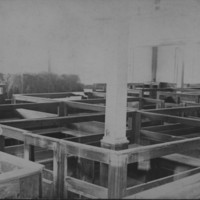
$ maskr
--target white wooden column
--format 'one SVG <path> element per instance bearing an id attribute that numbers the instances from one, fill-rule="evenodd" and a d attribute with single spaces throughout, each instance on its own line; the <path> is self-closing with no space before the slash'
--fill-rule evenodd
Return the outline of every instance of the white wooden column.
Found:
<path id="1" fill-rule="evenodd" d="M 128 141 L 126 137 L 126 116 L 127 106 L 126 108 L 127 102 L 127 81 L 128 75 L 127 77 L 128 67 L 128 53 L 129 47 L 128 49 L 129 37 L 129 21 L 126 17 L 122 19 L 113 19 L 107 22 L 107 26 L 105 30 L 105 35 L 108 47 L 105 52 L 105 58 L 108 66 L 107 77 L 106 105 L 105 128 L 105 134 L 101 142 L 103 146 L 114 149 L 119 148 L 119 149 L 124 148 L 121 146 L 128 146 Z"/>

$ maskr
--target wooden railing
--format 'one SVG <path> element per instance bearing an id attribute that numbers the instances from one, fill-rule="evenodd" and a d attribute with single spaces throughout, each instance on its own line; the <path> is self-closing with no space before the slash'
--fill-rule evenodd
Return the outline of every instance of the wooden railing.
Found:
<path id="1" fill-rule="evenodd" d="M 7 137 L 19 140 L 24 142 L 24 158 L 32 160 L 33 151 L 35 146 L 48 149 L 53 151 L 53 171 L 45 169 L 44 173 L 43 184 L 46 185 L 42 188 L 48 188 L 48 191 L 52 190 L 53 192 L 52 198 L 67 198 L 67 192 L 72 192 L 90 198 L 121 198 L 128 197 L 137 193 L 168 183 L 173 182 L 174 179 L 179 179 L 187 177 L 200 172 L 200 168 L 199 167 L 166 177 L 145 183 L 129 187 L 127 187 L 127 168 L 128 164 L 139 162 L 175 153 L 191 150 L 200 146 L 200 137 L 189 139 L 184 139 L 146 146 L 141 146 L 125 150 L 115 151 L 93 146 L 60 139 L 56 139 L 47 137 L 46 136 L 36 135 L 24 130 L 1 125 L 2 130 L 1 141 L 1 149 L 3 149 L 4 137 Z M 107 175 L 107 185 L 97 184 L 93 182 L 89 182 L 86 180 L 71 176 L 68 172 L 68 159 L 71 155 L 82 159 L 86 159 L 100 164 L 105 164 L 108 166 Z M 174 116 L 162 115 L 158 113 L 153 113 L 141 111 L 139 112 L 133 113 L 135 118 L 133 126 L 135 134 L 135 142 L 139 141 L 140 137 L 140 123 L 137 122 L 140 120 L 141 115 L 144 116 L 155 119 L 172 120 L 175 122 L 196 126 L 200 126 L 199 120 Z M 184 108 L 183 109 L 188 110 L 191 108 Z"/>

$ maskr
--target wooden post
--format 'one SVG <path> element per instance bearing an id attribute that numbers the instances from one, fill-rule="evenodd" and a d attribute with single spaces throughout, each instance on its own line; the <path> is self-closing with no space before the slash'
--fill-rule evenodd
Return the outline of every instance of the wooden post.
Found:
<path id="1" fill-rule="evenodd" d="M 3 130 L 0 126 L 0 151 L 4 151 L 5 149 L 4 150 L 5 144 L 5 137 L 3 135 Z"/>
<path id="2" fill-rule="evenodd" d="M 33 145 L 31 145 L 27 144 L 26 140 L 26 136 L 25 135 L 24 146 L 24 159 L 32 161 L 35 161 L 35 149 Z"/>
<path id="3" fill-rule="evenodd" d="M 0 136 L 0 151 L 5 151 L 5 137 L 1 135 Z"/>
<path id="4" fill-rule="evenodd" d="M 141 122 L 141 113 L 137 112 L 134 113 L 133 122 L 132 120 L 133 124 L 132 127 L 133 125 L 134 139 L 134 143 L 139 144 L 140 142 L 140 136 Z"/>
<path id="5" fill-rule="evenodd" d="M 125 155 L 118 155 L 112 154 L 111 157 L 109 165 L 108 180 L 108 198 L 115 199 L 120 199 L 124 197 L 126 193 L 127 181 L 127 156 Z"/>
<path id="6" fill-rule="evenodd" d="M 61 196 L 65 199 L 69 198 L 68 197 L 68 192 L 66 187 L 65 189 L 65 181 L 68 174 L 67 171 L 68 173 L 68 155 L 67 154 L 63 154 L 64 156 L 64 175 L 63 179 L 64 177 L 63 190 L 63 196 Z"/>
<path id="7" fill-rule="evenodd" d="M 61 145 L 58 141 L 55 145 L 55 147 L 53 153 L 53 175 L 54 193 L 54 198 L 60 199 L 64 199 L 63 198 L 64 192 L 63 194 L 64 186 L 64 162 L 65 156 L 63 152 L 62 151 Z"/>
<path id="8" fill-rule="evenodd" d="M 144 105 L 143 101 L 144 93 L 142 88 L 140 91 L 139 89 L 139 99 L 140 97 L 139 102 L 139 110 L 142 109 L 143 109 L 143 103 Z"/>
<path id="9" fill-rule="evenodd" d="M 58 108 L 58 116 L 67 116 L 67 111 L 65 102 L 60 102 Z"/>
<path id="10" fill-rule="evenodd" d="M 157 66 L 157 59 L 158 47 L 154 46 L 153 48 L 152 46 L 152 82 L 156 82 L 156 78 Z"/>

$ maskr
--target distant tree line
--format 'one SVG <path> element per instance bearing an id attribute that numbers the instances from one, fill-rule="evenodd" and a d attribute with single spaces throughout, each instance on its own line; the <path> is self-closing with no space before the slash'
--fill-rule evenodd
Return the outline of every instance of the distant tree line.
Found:
<path id="1" fill-rule="evenodd" d="M 80 79 L 78 75 L 71 74 L 71 75 L 64 74 L 60 75 L 52 73 L 44 72 L 45 73 L 29 74 L 31 73 L 21 74 L 4 74 L 0 73 L 0 81 L 6 83 L 7 93 L 9 99 L 13 95 L 11 94 L 26 93 L 40 93 L 61 92 L 82 91 L 83 91 L 83 86 L 84 86 L 80 81 Z"/>

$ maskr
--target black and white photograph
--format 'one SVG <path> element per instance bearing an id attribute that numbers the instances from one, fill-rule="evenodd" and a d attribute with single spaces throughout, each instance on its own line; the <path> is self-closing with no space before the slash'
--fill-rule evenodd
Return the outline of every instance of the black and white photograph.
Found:
<path id="1" fill-rule="evenodd" d="M 200 0 L 0 0 L 0 199 L 135 199 L 200 199 Z"/>

